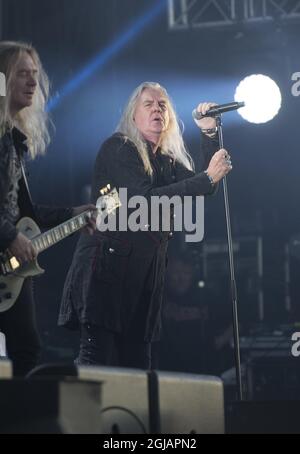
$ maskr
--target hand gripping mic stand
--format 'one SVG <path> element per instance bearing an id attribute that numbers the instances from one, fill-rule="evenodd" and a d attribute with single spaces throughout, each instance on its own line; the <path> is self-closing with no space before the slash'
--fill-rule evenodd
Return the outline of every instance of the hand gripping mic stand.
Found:
<path id="1" fill-rule="evenodd" d="M 229 255 L 230 275 L 230 283 L 232 303 L 232 317 L 233 323 L 234 345 L 236 372 L 236 379 L 238 400 L 242 401 L 243 397 L 241 373 L 241 363 L 240 354 L 239 333 L 238 310 L 237 292 L 235 276 L 233 249 L 233 244 L 231 228 L 230 214 L 227 183 L 227 179 L 225 175 L 223 178 L 223 186 L 225 210 L 227 231 L 228 251 Z M 217 130 L 220 148 L 224 148 L 222 125 L 222 120 L 221 115 L 217 115 L 216 117 L 217 126 Z"/>

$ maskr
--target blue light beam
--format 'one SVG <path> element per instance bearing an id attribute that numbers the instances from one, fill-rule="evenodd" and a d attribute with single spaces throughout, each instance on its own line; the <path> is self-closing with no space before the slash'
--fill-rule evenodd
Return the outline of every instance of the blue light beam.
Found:
<path id="1" fill-rule="evenodd" d="M 134 23 L 129 26 L 127 30 L 110 45 L 103 50 L 100 54 L 95 57 L 80 71 L 68 82 L 64 85 L 57 95 L 51 98 L 48 103 L 47 108 L 48 112 L 54 110 L 62 100 L 76 90 L 81 85 L 97 70 L 102 67 L 119 52 L 150 23 L 163 11 L 166 5 L 166 0 L 158 0 L 155 6 L 139 17 L 137 19 Z"/>

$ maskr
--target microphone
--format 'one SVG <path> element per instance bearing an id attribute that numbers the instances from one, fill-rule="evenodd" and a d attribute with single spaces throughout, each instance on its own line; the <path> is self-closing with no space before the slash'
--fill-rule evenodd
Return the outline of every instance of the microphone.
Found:
<path id="1" fill-rule="evenodd" d="M 236 110 L 240 108 L 245 106 L 245 102 L 234 102 L 225 104 L 221 105 L 218 105 L 211 108 L 207 111 L 205 115 L 203 115 L 195 109 L 193 110 L 192 115 L 194 119 L 199 120 L 205 117 L 213 117 L 229 111 Z"/>

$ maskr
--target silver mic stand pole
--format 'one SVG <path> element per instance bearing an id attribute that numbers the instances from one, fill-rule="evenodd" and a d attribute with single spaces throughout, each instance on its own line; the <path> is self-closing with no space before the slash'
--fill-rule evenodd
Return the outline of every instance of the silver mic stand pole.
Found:
<path id="1" fill-rule="evenodd" d="M 234 345 L 236 372 L 237 393 L 239 401 L 243 401 L 242 379 L 241 374 L 241 363 L 240 352 L 239 333 L 238 310 L 237 290 L 235 276 L 233 249 L 233 244 L 231 227 L 229 203 L 228 195 L 227 180 L 226 175 L 223 178 L 223 186 L 225 210 L 227 233 L 228 248 L 230 271 L 230 283 L 232 303 L 232 317 L 233 323 Z M 224 148 L 222 121 L 221 115 L 217 115 L 216 118 L 218 135 L 220 148 Z"/>

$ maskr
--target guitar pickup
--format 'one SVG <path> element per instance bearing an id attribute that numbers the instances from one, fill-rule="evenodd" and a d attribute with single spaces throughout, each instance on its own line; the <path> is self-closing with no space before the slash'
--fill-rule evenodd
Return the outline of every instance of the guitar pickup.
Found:
<path id="1" fill-rule="evenodd" d="M 15 257 L 13 257 L 9 259 L 9 263 L 11 268 L 11 271 L 13 271 L 20 267 L 20 263 L 18 261 Z"/>

